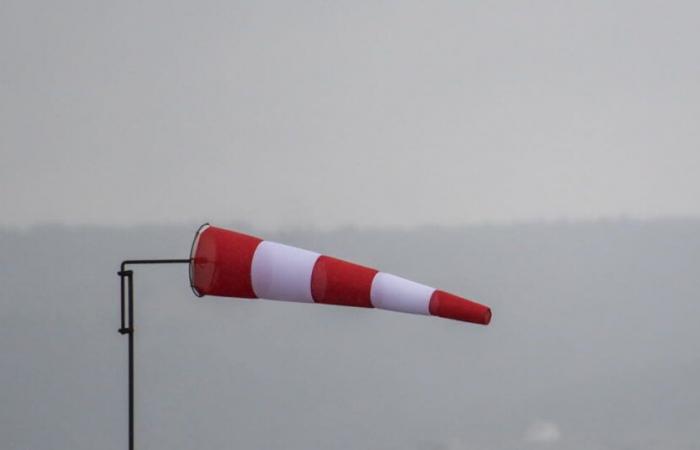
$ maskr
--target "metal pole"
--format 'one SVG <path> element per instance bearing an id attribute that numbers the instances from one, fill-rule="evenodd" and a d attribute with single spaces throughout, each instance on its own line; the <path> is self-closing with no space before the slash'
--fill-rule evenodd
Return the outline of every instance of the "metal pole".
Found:
<path id="1" fill-rule="evenodd" d="M 135 366 L 134 355 L 134 309 L 133 270 L 125 270 L 126 265 L 135 264 L 190 264 L 190 259 L 155 259 L 153 260 L 126 260 L 121 263 L 121 270 L 117 273 L 120 277 L 121 311 L 121 319 L 119 331 L 120 334 L 128 334 L 128 446 L 129 450 L 135 450 L 134 438 L 135 434 L 134 429 L 135 408 L 134 395 L 134 370 Z M 126 296 L 129 300 L 125 299 L 125 280 L 127 284 Z M 128 320 L 125 318 L 128 310 Z M 125 306 L 128 301 L 128 308 Z"/>

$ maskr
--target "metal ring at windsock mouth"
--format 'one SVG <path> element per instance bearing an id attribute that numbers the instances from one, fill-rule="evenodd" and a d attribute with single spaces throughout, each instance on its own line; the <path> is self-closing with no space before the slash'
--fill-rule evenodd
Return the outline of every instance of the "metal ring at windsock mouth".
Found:
<path id="1" fill-rule="evenodd" d="M 193 239 L 191 247 L 189 267 L 189 272 L 190 286 L 195 296 L 200 297 L 205 296 L 195 288 L 193 276 L 194 268 L 194 260 L 195 254 L 201 233 L 211 225 L 207 222 L 200 226 L 197 231 Z"/>

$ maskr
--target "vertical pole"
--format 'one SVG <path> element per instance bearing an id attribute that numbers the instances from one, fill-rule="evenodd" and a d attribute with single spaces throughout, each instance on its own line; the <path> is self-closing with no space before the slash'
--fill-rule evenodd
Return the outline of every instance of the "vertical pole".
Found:
<path id="1" fill-rule="evenodd" d="M 119 333 L 128 335 L 128 446 L 129 450 L 135 450 L 135 431 L 134 427 L 135 419 L 135 391 L 134 384 L 135 360 L 134 349 L 135 345 L 134 338 L 134 303 L 133 270 L 125 270 L 126 264 L 189 264 L 191 259 L 155 259 L 151 260 L 124 260 L 121 265 L 121 270 L 117 273 L 120 277 L 120 290 L 121 308 L 120 306 L 121 317 Z"/>
<path id="2" fill-rule="evenodd" d="M 133 332 L 134 328 L 133 281 L 133 271 L 124 269 L 122 265 L 122 269 L 117 273 L 120 277 L 121 311 L 121 326 L 118 333 L 128 335 L 128 446 L 129 450 L 134 450 L 134 368 L 134 336 Z"/>
<path id="3" fill-rule="evenodd" d="M 128 362 L 129 366 L 128 373 L 128 383 L 129 397 L 128 401 L 129 405 L 129 450 L 134 450 L 134 365 L 134 325 L 133 286 L 133 272 L 128 270 L 128 308 L 129 312 L 128 325 L 129 334 L 128 339 Z"/>

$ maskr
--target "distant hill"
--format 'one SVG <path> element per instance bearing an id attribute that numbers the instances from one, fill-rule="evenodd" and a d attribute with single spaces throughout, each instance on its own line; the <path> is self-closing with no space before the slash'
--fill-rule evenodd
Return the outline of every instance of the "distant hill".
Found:
<path id="1" fill-rule="evenodd" d="M 140 448 L 176 450 L 209 449 L 357 450 L 370 449 L 694 449 L 700 444 L 700 325 L 700 220 L 660 220 L 404 229 L 342 229 L 320 232 L 304 229 L 263 236 L 367 264 L 473 298 L 493 307 L 494 317 L 489 327 L 373 310 L 215 298 L 197 299 L 189 292 L 186 267 L 136 268 L 138 437 Z M 4 450 L 64 450 L 125 449 L 126 440 L 126 339 L 118 334 L 118 263 L 124 258 L 187 257 L 195 226 L 159 226 L 120 228 L 52 226 L 0 231 L 0 447 Z"/>

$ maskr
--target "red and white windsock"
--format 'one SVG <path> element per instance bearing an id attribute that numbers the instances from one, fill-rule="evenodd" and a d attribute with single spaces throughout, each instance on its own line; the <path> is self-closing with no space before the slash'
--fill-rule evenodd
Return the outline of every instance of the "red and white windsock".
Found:
<path id="1" fill-rule="evenodd" d="M 190 264 L 190 281 L 195 294 L 247 298 L 260 298 L 309 303 L 318 303 L 371 308 L 434 316 L 487 325 L 491 320 L 491 312 L 488 307 L 443 291 L 387 273 L 303 249 L 208 225 L 204 225 L 198 231 L 193 242 Z"/>

